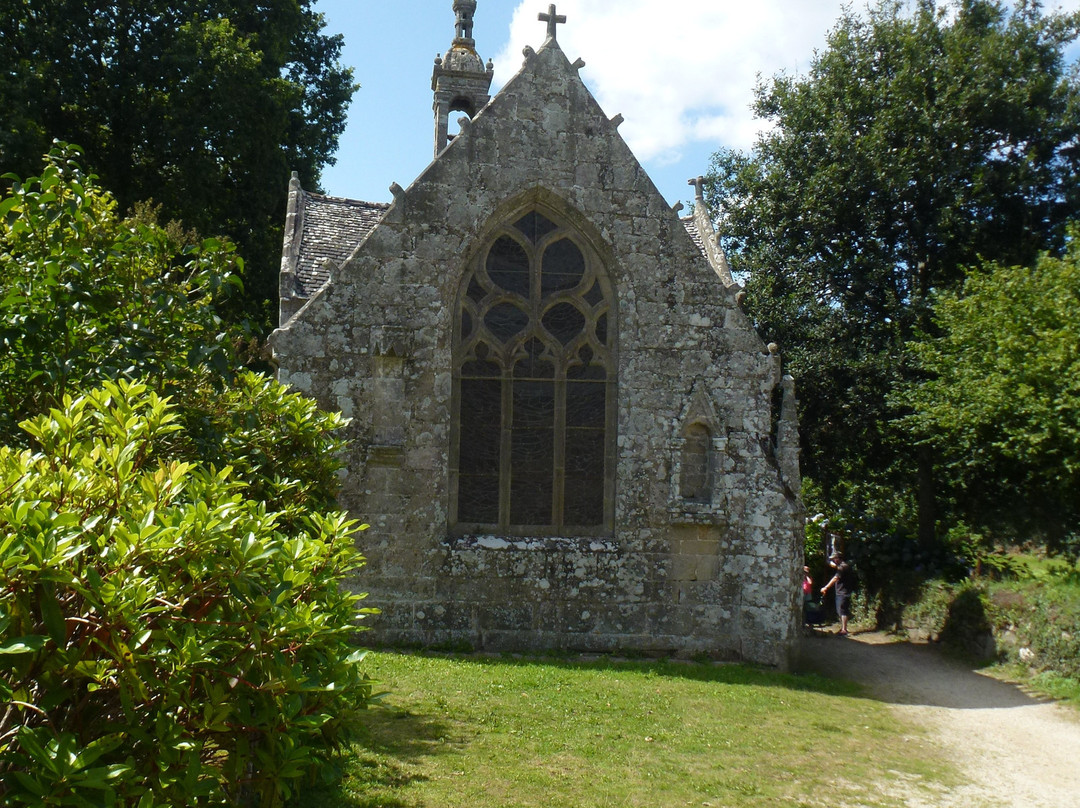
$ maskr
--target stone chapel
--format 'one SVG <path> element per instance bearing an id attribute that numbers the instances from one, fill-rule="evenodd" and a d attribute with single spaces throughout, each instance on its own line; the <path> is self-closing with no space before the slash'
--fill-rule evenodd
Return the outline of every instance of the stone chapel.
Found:
<path id="1" fill-rule="evenodd" d="M 371 527 L 359 537 L 369 562 L 357 584 L 380 611 L 364 641 L 513 650 L 627 651 L 737 659 L 786 668 L 798 641 L 803 537 L 794 382 L 781 376 L 778 349 L 761 341 L 741 308 L 742 295 L 717 244 L 698 181 L 693 217 L 668 205 L 618 133 L 621 116 L 606 116 L 557 42 L 564 16 L 548 7 L 546 38 L 496 96 L 489 96 L 494 66 L 478 57 L 472 32 L 476 0 L 453 0 L 457 35 L 433 69 L 435 158 L 407 189 L 393 184 L 389 205 L 315 195 L 291 181 L 280 284 L 280 323 L 271 340 L 280 380 L 352 419 L 340 504 Z M 448 136 L 448 120 L 460 112 L 460 132 Z"/>

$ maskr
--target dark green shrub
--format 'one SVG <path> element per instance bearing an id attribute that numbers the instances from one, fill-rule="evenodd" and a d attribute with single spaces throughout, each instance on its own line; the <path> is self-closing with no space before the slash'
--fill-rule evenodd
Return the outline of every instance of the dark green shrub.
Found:
<path id="1" fill-rule="evenodd" d="M 253 485 L 229 469 L 175 458 L 181 421 L 177 410 L 143 385 L 121 382 L 106 385 L 23 424 L 35 449 L 0 448 L 0 701 L 0 804 L 13 805 L 170 807 L 233 803 L 273 806 L 289 793 L 290 783 L 348 735 L 357 713 L 371 698 L 371 682 L 359 667 L 363 655 L 351 645 L 360 600 L 340 585 L 364 563 L 353 542 L 357 527 L 340 514 L 298 508 L 284 515 L 250 497 Z M 309 448 L 313 437 L 341 420 L 315 414 L 309 402 L 267 382 L 261 395 L 280 399 L 273 418 Z M 258 464 L 268 448 L 233 431 L 231 456 L 252 480 L 272 478 L 273 497 L 283 502 L 305 486 Z"/>
<path id="2" fill-rule="evenodd" d="M 842 551 L 855 570 L 858 578 L 861 602 L 874 613 L 865 615 L 882 628 L 900 626 L 906 607 L 920 600 L 926 582 L 938 580 L 953 582 L 963 579 L 967 573 L 966 562 L 948 547 L 937 545 L 927 547 L 919 543 L 913 532 L 905 526 L 885 518 L 860 513 L 855 515 L 839 514 L 828 520 L 828 539 Z"/>

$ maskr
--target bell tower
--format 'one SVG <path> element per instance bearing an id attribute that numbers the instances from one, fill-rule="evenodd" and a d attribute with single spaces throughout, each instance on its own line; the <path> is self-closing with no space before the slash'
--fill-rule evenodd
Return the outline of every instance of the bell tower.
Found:
<path id="1" fill-rule="evenodd" d="M 450 48 L 444 56 L 436 56 L 432 79 L 432 89 L 434 93 L 435 140 L 434 152 L 437 156 L 448 144 L 448 121 L 450 112 L 465 112 L 471 119 L 490 99 L 489 92 L 494 70 L 491 60 L 485 65 L 475 49 L 475 42 L 472 36 L 473 18 L 477 5 L 476 0 L 454 0 L 453 7 L 456 17 L 454 38 Z"/>

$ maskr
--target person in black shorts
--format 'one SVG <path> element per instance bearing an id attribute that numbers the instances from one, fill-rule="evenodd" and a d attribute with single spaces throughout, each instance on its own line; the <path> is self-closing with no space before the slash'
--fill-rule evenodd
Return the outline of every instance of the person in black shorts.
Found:
<path id="1" fill-rule="evenodd" d="M 848 635 L 848 623 L 850 616 L 850 602 L 853 586 L 853 573 L 849 564 L 843 560 L 842 554 L 835 550 L 830 556 L 829 565 L 836 570 L 835 574 L 821 590 L 823 597 L 830 588 L 834 588 L 835 594 L 836 610 L 840 620 L 840 629 L 837 633 L 842 636 Z"/>

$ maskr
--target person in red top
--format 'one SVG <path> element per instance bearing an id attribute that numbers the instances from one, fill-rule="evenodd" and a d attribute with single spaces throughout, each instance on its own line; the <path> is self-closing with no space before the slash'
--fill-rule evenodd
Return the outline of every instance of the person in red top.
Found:
<path id="1" fill-rule="evenodd" d="M 838 634 L 842 636 L 848 635 L 848 623 L 850 616 L 850 601 L 854 582 L 852 569 L 848 563 L 843 560 L 842 554 L 838 551 L 834 551 L 830 556 L 829 565 L 837 571 L 832 578 L 821 590 L 823 597 L 831 587 L 835 590 L 836 610 L 839 617 L 841 626 Z"/>

